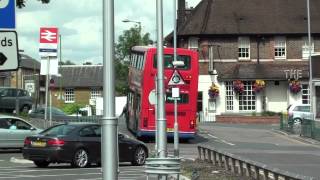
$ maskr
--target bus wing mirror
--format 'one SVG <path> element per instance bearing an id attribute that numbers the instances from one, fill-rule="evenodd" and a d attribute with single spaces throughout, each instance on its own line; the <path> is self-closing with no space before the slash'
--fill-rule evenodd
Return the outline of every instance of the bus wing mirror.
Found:
<path id="1" fill-rule="evenodd" d="M 184 62 L 185 61 L 174 61 L 172 62 L 173 66 L 177 67 L 181 67 L 185 65 Z"/>

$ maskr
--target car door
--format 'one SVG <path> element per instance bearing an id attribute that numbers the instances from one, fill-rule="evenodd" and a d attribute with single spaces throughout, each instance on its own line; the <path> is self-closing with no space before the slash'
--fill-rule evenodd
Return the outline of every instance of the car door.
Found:
<path id="1" fill-rule="evenodd" d="M 9 143 L 8 139 L 9 129 L 8 119 L 4 118 L 1 118 L 0 121 L 0 148 L 4 148 L 9 146 L 8 142 Z"/>
<path id="2" fill-rule="evenodd" d="M 131 161 L 134 148 L 133 150 L 133 148 L 132 141 L 131 143 L 130 139 L 126 138 L 124 134 L 119 133 L 118 136 L 119 152 L 119 161 L 122 162 L 126 162 Z"/>
<path id="3" fill-rule="evenodd" d="M 33 135 L 38 133 L 37 132 L 35 128 L 34 128 L 29 124 L 19 119 L 14 118 L 10 118 L 9 121 L 11 125 L 15 125 L 15 128 L 9 128 L 8 140 L 10 141 L 10 147 L 23 147 L 23 145 L 25 137 Z"/>
<path id="4" fill-rule="evenodd" d="M 79 141 L 89 152 L 89 157 L 91 160 L 92 161 L 100 161 L 99 157 L 101 153 L 101 144 L 100 137 L 98 137 L 94 130 L 96 126 L 86 126 L 79 131 Z"/>
<path id="5" fill-rule="evenodd" d="M 6 109 L 15 109 L 16 97 L 16 91 L 13 89 L 4 89 L 1 94 L 1 108 Z"/>

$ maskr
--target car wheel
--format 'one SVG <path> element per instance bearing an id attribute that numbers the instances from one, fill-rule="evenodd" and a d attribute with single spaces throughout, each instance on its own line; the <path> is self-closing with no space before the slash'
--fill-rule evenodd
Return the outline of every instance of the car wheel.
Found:
<path id="1" fill-rule="evenodd" d="M 30 106 L 25 105 L 21 108 L 21 112 L 24 113 L 28 113 L 30 108 L 28 107 Z"/>
<path id="2" fill-rule="evenodd" d="M 80 148 L 82 149 L 79 149 L 75 152 L 72 163 L 72 166 L 76 167 L 81 168 L 85 167 L 89 165 L 89 156 L 88 152 L 84 149 Z"/>
<path id="3" fill-rule="evenodd" d="M 144 147 L 140 146 L 138 146 L 135 151 L 134 154 L 133 160 L 132 163 L 133 165 L 137 165 L 139 166 L 144 165 L 145 162 L 147 157 L 147 151 Z"/>
<path id="4" fill-rule="evenodd" d="M 51 163 L 47 161 L 34 161 L 34 163 L 37 167 L 42 168 L 49 167 L 47 166 Z"/>

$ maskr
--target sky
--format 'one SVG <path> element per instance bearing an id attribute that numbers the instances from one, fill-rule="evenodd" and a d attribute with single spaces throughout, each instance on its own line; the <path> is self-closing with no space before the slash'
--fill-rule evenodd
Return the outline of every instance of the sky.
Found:
<path id="1" fill-rule="evenodd" d="M 62 58 L 63 61 L 69 60 L 77 64 L 81 64 L 85 62 L 102 63 L 102 0 L 53 0 L 48 4 L 43 4 L 36 0 L 27 0 L 26 6 L 22 9 L 16 9 L 16 29 L 18 33 L 18 37 L 19 49 L 24 50 L 24 53 L 36 59 L 40 60 L 39 51 L 39 35 L 40 27 L 57 27 L 61 36 Z M 152 40 L 155 40 L 156 35 L 156 0 L 114 0 L 115 6 L 114 12 L 115 14 L 115 40 L 117 41 L 118 37 L 125 30 L 129 29 L 137 24 L 134 23 L 127 23 L 121 22 L 125 19 L 141 22 L 142 28 L 142 33 L 150 32 Z M 164 37 L 173 30 L 173 0 L 163 0 Z M 202 0 L 187 0 L 187 7 L 194 7 Z"/>

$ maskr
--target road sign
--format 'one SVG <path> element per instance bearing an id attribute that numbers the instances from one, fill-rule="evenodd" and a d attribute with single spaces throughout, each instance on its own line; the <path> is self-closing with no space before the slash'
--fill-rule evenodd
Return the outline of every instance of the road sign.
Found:
<path id="1" fill-rule="evenodd" d="M 14 70 L 18 69 L 18 50 L 17 33 L 13 31 L 0 31 L 0 71 L 10 70 Z"/>
<path id="2" fill-rule="evenodd" d="M 0 29 L 15 29 L 15 0 L 0 0 Z"/>
<path id="3" fill-rule="evenodd" d="M 41 27 L 40 30 L 40 45 L 39 52 L 40 56 L 45 57 L 53 56 L 57 56 L 58 38 L 58 28 L 50 27 Z"/>
<path id="4" fill-rule="evenodd" d="M 185 83 L 183 79 L 181 77 L 177 70 L 175 70 L 171 77 L 169 83 L 168 81 L 168 85 L 184 85 Z"/>

